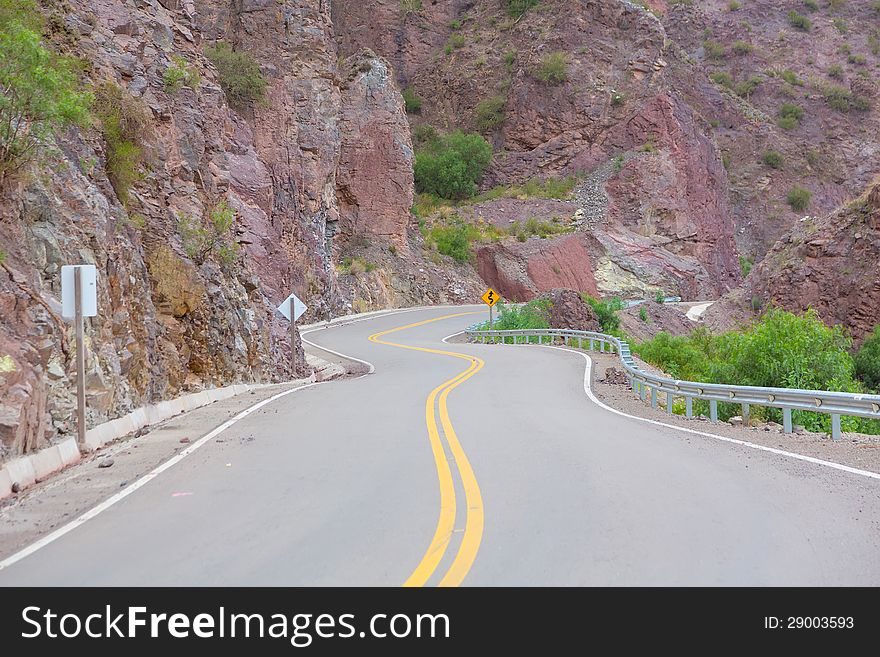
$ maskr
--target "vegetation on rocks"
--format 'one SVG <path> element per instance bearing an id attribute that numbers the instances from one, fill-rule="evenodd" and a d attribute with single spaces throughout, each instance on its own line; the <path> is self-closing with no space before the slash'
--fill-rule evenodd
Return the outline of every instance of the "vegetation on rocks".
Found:
<path id="1" fill-rule="evenodd" d="M 865 341 L 860 349 L 856 354 L 854 358 L 855 374 L 864 384 L 868 388 L 880 394 L 880 326 L 876 326 L 874 331 Z"/>
<path id="2" fill-rule="evenodd" d="M 199 72 L 182 57 L 176 55 L 172 57 L 172 63 L 168 66 L 163 74 L 163 83 L 166 90 L 170 93 L 176 93 L 184 87 L 188 87 L 194 90 L 198 88 L 201 78 Z"/>
<path id="3" fill-rule="evenodd" d="M 120 202 L 124 205 L 128 204 L 130 188 L 142 177 L 141 169 L 144 159 L 144 140 L 150 126 L 150 116 L 148 110 L 125 90 L 110 82 L 101 85 L 97 90 L 95 104 L 95 113 L 99 120 L 106 149 L 106 158 L 105 167 L 110 181 Z"/>
<path id="4" fill-rule="evenodd" d="M 235 211 L 224 202 L 219 202 L 208 214 L 207 221 L 184 216 L 178 217 L 178 228 L 185 252 L 196 264 L 200 265 L 213 255 L 221 264 L 230 265 L 235 261 L 239 250 L 239 244 L 233 241 L 231 232 L 234 225 L 236 215 Z"/>
<path id="5" fill-rule="evenodd" d="M 561 52 L 555 52 L 546 55 L 541 59 L 534 71 L 534 76 L 546 84 L 551 85 L 559 85 L 566 81 L 568 76 L 567 71 L 567 57 L 565 53 Z"/>
<path id="6" fill-rule="evenodd" d="M 219 82 L 230 106 L 239 110 L 246 109 L 264 99 L 267 83 L 256 60 L 247 52 L 234 50 L 230 44 L 221 41 L 205 50 L 207 56 L 217 68 Z"/>
<path id="7" fill-rule="evenodd" d="M 623 304 L 622 300 L 616 297 L 601 299 L 597 299 L 585 293 L 581 296 L 592 308 L 603 332 L 614 335 L 619 335 L 620 323 L 618 312 L 623 309 Z"/>
<path id="8" fill-rule="evenodd" d="M 55 131 L 73 124 L 85 124 L 88 119 L 91 96 L 80 88 L 76 62 L 71 58 L 60 56 L 46 48 L 41 41 L 44 20 L 31 0 L 0 0 L 0 184 L 7 177 L 37 159 L 41 149 L 47 145 Z"/>

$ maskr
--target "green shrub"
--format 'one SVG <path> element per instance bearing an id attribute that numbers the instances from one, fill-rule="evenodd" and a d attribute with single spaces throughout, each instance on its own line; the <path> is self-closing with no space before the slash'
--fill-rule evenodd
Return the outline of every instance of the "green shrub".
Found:
<path id="1" fill-rule="evenodd" d="M 781 71 L 780 77 L 786 82 L 794 86 L 803 86 L 804 82 L 797 76 L 795 72 L 789 69 Z"/>
<path id="2" fill-rule="evenodd" d="M 451 21 L 449 26 L 451 30 L 456 30 L 460 29 L 462 24 L 461 20 L 456 19 L 452 21 Z"/>
<path id="3" fill-rule="evenodd" d="M 843 67 L 838 64 L 834 64 L 829 66 L 827 70 L 827 75 L 832 78 L 837 79 L 843 79 Z"/>
<path id="4" fill-rule="evenodd" d="M 509 51 L 505 52 L 503 59 L 504 63 L 508 70 L 512 70 L 512 69 L 517 57 L 517 53 L 514 49 Z"/>
<path id="5" fill-rule="evenodd" d="M 514 18 L 518 18 L 531 8 L 537 5 L 540 0 L 504 0 L 504 4 L 507 14 Z"/>
<path id="6" fill-rule="evenodd" d="M 200 74 L 196 68 L 189 65 L 186 60 L 182 57 L 176 55 L 172 57 L 172 63 L 168 66 L 163 74 L 163 83 L 166 90 L 170 93 L 176 93 L 185 86 L 194 90 L 198 88 L 201 80 Z"/>
<path id="7" fill-rule="evenodd" d="M 625 103 L 626 99 L 625 93 L 618 92 L 614 92 L 611 96 L 611 105 L 616 107 L 621 106 Z"/>
<path id="8" fill-rule="evenodd" d="M 448 40 L 445 48 L 446 54 L 451 54 L 452 51 L 463 48 L 466 44 L 466 39 L 464 35 L 460 34 L 452 34 Z"/>
<path id="9" fill-rule="evenodd" d="M 639 310 L 639 316 L 642 322 L 648 323 L 648 315 L 647 310 L 644 305 L 642 305 Z"/>
<path id="10" fill-rule="evenodd" d="M 528 217 L 525 222 L 515 221 L 509 226 L 507 230 L 509 234 L 516 237 L 518 241 L 523 242 L 530 237 L 536 236 L 545 239 L 553 235 L 569 232 L 572 230 L 570 226 L 551 221 L 542 221 L 535 217 Z"/>
<path id="11" fill-rule="evenodd" d="M 762 78 L 759 76 L 753 75 L 746 80 L 739 83 L 735 86 L 734 90 L 736 94 L 742 97 L 749 97 L 762 82 Z"/>
<path id="12" fill-rule="evenodd" d="M 737 11 L 742 8 L 742 4 L 737 0 L 731 0 L 728 4 L 728 10 L 732 12 Z"/>
<path id="13" fill-rule="evenodd" d="M 790 25 L 795 28 L 802 31 L 810 31 L 812 27 L 811 21 L 805 16 L 794 10 L 788 12 L 787 18 Z"/>
<path id="14" fill-rule="evenodd" d="M 75 60 L 59 56 L 42 46 L 43 18 L 31 0 L 0 0 L 0 182 L 38 158 L 40 149 L 50 141 L 54 131 L 73 124 L 83 125 L 87 124 L 91 95 L 81 90 Z"/>
<path id="15" fill-rule="evenodd" d="M 767 150 L 762 153 L 761 162 L 765 165 L 775 169 L 781 169 L 783 165 L 784 161 L 782 154 L 774 150 Z"/>
<path id="16" fill-rule="evenodd" d="M 492 148 L 482 136 L 456 131 L 428 142 L 416 155 L 414 166 L 415 185 L 418 192 L 426 192 L 449 200 L 460 200 L 474 195 L 484 172 L 492 158 Z"/>
<path id="17" fill-rule="evenodd" d="M 476 111 L 475 120 L 477 129 L 484 132 L 493 130 L 503 124 L 505 119 L 505 115 L 504 111 L 506 103 L 506 98 L 500 95 L 496 95 L 485 99 L 479 102 L 476 107 Z"/>
<path id="18" fill-rule="evenodd" d="M 143 140 L 149 129 L 150 117 L 148 110 L 123 89 L 111 83 L 103 83 L 97 90 L 95 102 L 95 113 L 100 122 L 105 145 L 106 161 L 105 166 L 108 177 L 121 203 L 127 205 L 131 186 L 141 178 L 141 168 L 144 158 Z"/>
<path id="19" fill-rule="evenodd" d="M 232 241 L 231 234 L 236 215 L 235 211 L 227 205 L 225 201 L 221 202 L 209 211 L 207 221 L 182 216 L 178 216 L 178 229 L 185 253 L 197 264 L 201 265 L 213 254 L 221 264 L 230 265 L 235 261 L 240 247 L 238 243 Z"/>
<path id="20" fill-rule="evenodd" d="M 546 84 L 553 85 L 559 85 L 566 81 L 567 77 L 567 57 L 565 53 L 561 52 L 555 52 L 546 55 L 542 58 L 534 72 L 535 77 Z"/>
<path id="21" fill-rule="evenodd" d="M 740 255 L 739 257 L 739 261 L 742 277 L 745 278 L 747 277 L 752 269 L 753 265 L 753 260 Z"/>
<path id="22" fill-rule="evenodd" d="M 816 0 L 804 0 L 804 5 L 809 11 L 814 12 L 819 10 L 819 6 Z"/>
<path id="23" fill-rule="evenodd" d="M 866 62 L 866 57 L 861 54 L 851 54 L 848 58 L 848 63 L 856 65 L 864 65 Z"/>
<path id="24" fill-rule="evenodd" d="M 242 51 L 235 51 L 228 43 L 218 42 L 215 46 L 207 48 L 205 52 L 217 69 L 219 82 L 230 106 L 241 111 L 264 99 L 267 83 L 260 70 L 258 63 L 249 53 Z"/>
<path id="25" fill-rule="evenodd" d="M 840 86 L 832 85 L 827 85 L 823 90 L 823 95 L 826 102 L 832 108 L 842 112 L 849 112 L 853 98 L 852 94 L 849 89 Z"/>
<path id="26" fill-rule="evenodd" d="M 360 256 L 353 257 L 344 257 L 337 268 L 340 274 L 345 275 L 356 275 L 373 271 L 377 268 L 376 264 L 368 261 Z M 396 254 L 396 249 L 392 254 Z"/>
<path id="27" fill-rule="evenodd" d="M 744 55 L 749 53 L 753 51 L 753 46 L 749 43 L 742 40 L 736 40 L 733 45 L 732 48 L 735 54 L 740 55 Z"/>
<path id="28" fill-rule="evenodd" d="M 429 241 L 435 244 L 439 253 L 451 257 L 458 262 L 467 262 L 471 256 L 471 244 L 474 239 L 474 228 L 456 216 L 449 224 L 437 224 L 430 229 L 429 236 Z"/>
<path id="29" fill-rule="evenodd" d="M 666 296 L 664 291 L 661 289 L 662 290 L 657 290 L 655 294 L 655 301 L 659 304 L 661 304 L 665 303 Z"/>
<path id="30" fill-rule="evenodd" d="M 402 95 L 404 101 L 406 114 L 417 114 L 421 111 L 423 100 L 409 87 L 403 90 Z"/>
<path id="31" fill-rule="evenodd" d="M 709 75 L 710 79 L 717 84 L 727 87 L 731 87 L 733 84 L 732 78 L 729 73 L 723 71 L 719 72 L 714 72 Z"/>
<path id="32" fill-rule="evenodd" d="M 663 332 L 651 340 L 632 346 L 633 351 L 646 361 L 661 368 L 671 376 L 686 380 L 739 385 L 857 392 L 861 387 L 854 377 L 854 362 L 848 351 L 851 342 L 840 325 L 830 328 L 824 325 L 812 309 L 800 316 L 773 307 L 747 330 L 715 335 L 700 327 L 688 336 L 673 337 Z M 810 430 L 829 430 L 830 418 L 826 415 L 795 411 L 795 421 L 806 426 Z M 845 430 L 879 431 L 878 423 L 848 418 Z M 722 404 L 718 411 L 723 419 L 738 412 L 738 406 Z M 781 414 L 778 409 L 763 409 L 759 411 L 770 419 L 778 419 Z"/>
<path id="33" fill-rule="evenodd" d="M 414 13 L 420 11 L 422 8 L 422 0 L 400 0 L 400 5 L 401 11 L 405 14 Z"/>
<path id="34" fill-rule="evenodd" d="M 783 103 L 778 110 L 778 125 L 784 129 L 790 130 L 796 127 L 804 115 L 804 109 L 796 104 L 790 103 Z"/>
<path id="35" fill-rule="evenodd" d="M 855 374 L 868 388 L 880 393 L 880 326 L 876 326 L 874 331 L 865 341 L 854 357 Z"/>
<path id="36" fill-rule="evenodd" d="M 549 329 L 549 312 L 550 302 L 545 299 L 535 299 L 524 304 L 518 305 L 508 305 L 501 301 L 496 306 L 498 313 L 493 326 L 495 330 Z M 479 328 L 488 329 L 488 321 Z M 530 342 L 537 341 L 533 337 Z"/>
<path id="37" fill-rule="evenodd" d="M 838 32 L 842 34 L 847 34 L 849 30 L 847 24 L 842 18 L 837 17 L 832 20 L 833 25 Z"/>
<path id="38" fill-rule="evenodd" d="M 724 60 L 727 51 L 723 45 L 715 41 L 706 38 L 703 43 L 703 47 L 707 57 L 714 60 Z"/>
<path id="39" fill-rule="evenodd" d="M 794 211 L 800 212 L 806 209 L 810 205 L 812 195 L 810 191 L 800 186 L 796 185 L 788 192 L 787 198 L 787 202 Z"/>
<path id="40" fill-rule="evenodd" d="M 563 200 L 570 198 L 572 191 L 580 179 L 577 175 L 558 178 L 550 177 L 543 179 L 533 178 L 522 184 L 504 185 L 497 186 L 472 198 L 469 202 L 478 203 L 501 198 L 545 198 Z"/>
<path id="41" fill-rule="evenodd" d="M 581 296 L 592 308 L 596 315 L 602 331 L 609 334 L 615 334 L 619 332 L 620 320 L 618 313 L 623 308 L 623 304 L 622 300 L 616 297 L 603 299 L 599 300 L 583 292 Z"/>

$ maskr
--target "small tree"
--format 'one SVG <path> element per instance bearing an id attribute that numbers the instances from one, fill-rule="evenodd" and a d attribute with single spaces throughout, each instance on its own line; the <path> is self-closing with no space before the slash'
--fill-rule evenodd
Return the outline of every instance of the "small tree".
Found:
<path id="1" fill-rule="evenodd" d="M 239 250 L 239 244 L 233 241 L 230 234 L 235 220 L 235 211 L 227 205 L 225 201 L 221 201 L 209 213 L 207 222 L 184 216 L 178 217 L 178 228 L 186 254 L 197 264 L 201 265 L 213 254 L 222 264 L 228 265 L 234 262 Z"/>
<path id="2" fill-rule="evenodd" d="M 0 183 L 36 158 L 40 147 L 47 143 L 55 130 L 74 124 L 84 125 L 87 121 L 91 95 L 81 91 L 73 60 L 51 52 L 41 44 L 42 17 L 31 0 L 0 0 Z"/>

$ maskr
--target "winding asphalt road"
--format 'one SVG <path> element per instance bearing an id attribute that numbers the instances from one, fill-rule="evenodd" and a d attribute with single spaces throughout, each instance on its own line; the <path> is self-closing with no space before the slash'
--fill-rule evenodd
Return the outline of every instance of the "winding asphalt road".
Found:
<path id="1" fill-rule="evenodd" d="M 609 412 L 588 399 L 584 389 L 585 359 L 579 354 L 552 348 L 449 344 L 440 341 L 482 317 L 469 307 L 429 309 L 386 315 L 304 335 L 310 342 L 373 363 L 375 374 L 312 386 L 269 403 L 225 430 L 223 448 L 210 442 L 83 525 L 0 571 L 0 585 L 876 585 L 880 580 L 880 481 L 665 428 Z"/>

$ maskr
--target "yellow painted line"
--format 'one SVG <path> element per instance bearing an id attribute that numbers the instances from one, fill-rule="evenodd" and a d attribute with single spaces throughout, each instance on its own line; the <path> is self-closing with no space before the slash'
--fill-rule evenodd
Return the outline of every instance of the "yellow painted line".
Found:
<path id="1" fill-rule="evenodd" d="M 373 334 L 368 339 L 373 342 L 405 349 L 448 356 L 466 360 L 471 364 L 467 369 L 436 387 L 428 396 L 425 409 L 427 429 L 436 465 L 440 491 L 440 511 L 434 535 L 421 561 L 403 585 L 408 587 L 423 586 L 435 572 L 446 551 L 453 533 L 457 505 L 451 470 L 441 440 L 434 408 L 439 394 L 439 414 L 442 427 L 459 471 L 466 498 L 467 516 L 465 530 L 459 550 L 449 569 L 440 582 L 440 586 L 456 586 L 461 583 L 473 564 L 481 542 L 484 518 L 481 494 L 472 468 L 456 435 L 448 413 L 447 400 L 449 392 L 478 372 L 485 365 L 483 360 L 466 354 L 403 344 L 382 340 L 384 336 L 437 321 L 477 313 L 467 312 L 447 315 L 409 324 Z"/>

